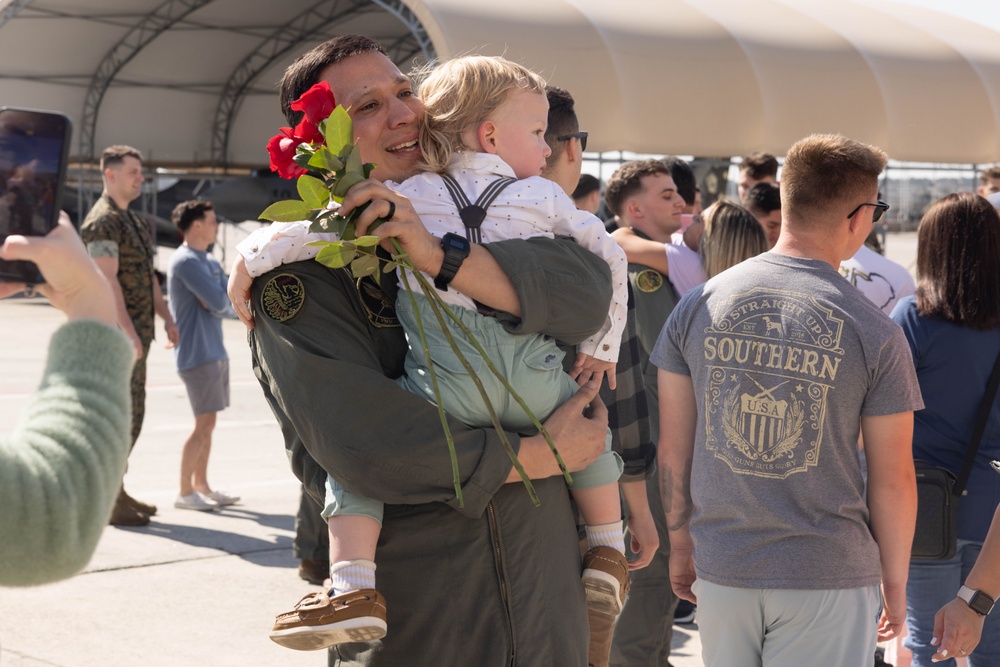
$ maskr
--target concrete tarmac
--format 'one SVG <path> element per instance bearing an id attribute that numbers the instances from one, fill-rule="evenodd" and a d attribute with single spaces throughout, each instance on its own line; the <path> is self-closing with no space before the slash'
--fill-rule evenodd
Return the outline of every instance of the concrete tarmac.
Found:
<path id="1" fill-rule="evenodd" d="M 299 487 L 288 467 L 280 433 L 251 370 L 244 328 L 238 321 L 225 321 L 226 345 L 231 358 L 232 406 L 218 416 L 209 473 L 212 486 L 242 496 L 242 503 L 218 512 L 205 513 L 175 509 L 181 448 L 193 422 L 185 390 L 174 369 L 172 352 L 163 348 L 162 322 L 157 318 L 159 340 L 154 342 L 148 365 L 147 412 L 142 434 L 130 459 L 125 488 L 138 499 L 157 504 L 159 512 L 147 528 L 107 528 L 92 561 L 80 576 L 44 587 L 0 589 L 0 667 L 236 667 L 319 667 L 326 664 L 326 652 L 296 652 L 277 646 L 266 637 L 276 613 L 287 610 L 304 594 L 316 589 L 299 579 L 291 549 Z M 0 348 L 0 417 L 7 433 L 40 380 L 50 335 L 65 319 L 42 299 L 0 300 L 0 326 L 5 342 Z M 697 626 L 675 626 L 673 667 L 702 667 Z M 889 236 L 889 256 L 910 269 L 916 242 L 903 234 Z"/>

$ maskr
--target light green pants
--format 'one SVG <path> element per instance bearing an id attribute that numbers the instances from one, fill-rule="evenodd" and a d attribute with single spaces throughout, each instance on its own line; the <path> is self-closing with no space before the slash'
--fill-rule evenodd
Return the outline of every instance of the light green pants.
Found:
<path id="1" fill-rule="evenodd" d="M 576 384 L 562 369 L 563 354 L 553 339 L 539 335 L 512 335 L 496 319 L 459 307 L 449 307 L 474 335 L 493 363 L 541 422 L 579 389 Z M 482 398 L 470 375 L 461 363 L 434 317 L 429 303 L 425 297 L 417 295 L 418 307 L 441 395 L 441 404 L 447 413 L 471 427 L 488 429 L 492 424 Z M 536 433 L 534 425 L 525 412 L 486 365 L 482 357 L 463 333 L 449 320 L 449 328 L 460 350 L 480 380 L 505 430 L 523 433 Z M 435 401 L 425 354 L 419 339 L 417 317 L 407 294 L 401 291 L 396 301 L 396 312 L 407 335 L 410 349 L 405 360 L 405 374 L 397 382 L 407 390 Z M 616 482 L 621 475 L 623 463 L 619 455 L 611 451 L 611 438 L 609 432 L 604 453 L 588 467 L 572 474 L 572 489 L 592 488 Z M 329 477 L 324 517 L 340 514 L 359 514 L 381 520 L 381 504 L 351 494 Z"/>

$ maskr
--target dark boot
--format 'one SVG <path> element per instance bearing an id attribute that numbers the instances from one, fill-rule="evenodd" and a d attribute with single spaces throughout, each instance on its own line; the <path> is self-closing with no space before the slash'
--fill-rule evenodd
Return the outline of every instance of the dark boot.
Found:
<path id="1" fill-rule="evenodd" d="M 142 502 L 133 498 L 122 489 L 120 498 L 124 498 L 124 501 L 132 508 L 138 512 L 149 516 L 154 516 L 157 512 L 157 507 L 154 505 Z"/>
<path id="2" fill-rule="evenodd" d="M 150 521 L 149 516 L 133 508 L 125 499 L 124 492 L 121 492 L 117 499 L 109 521 L 109 525 L 116 526 L 146 526 Z"/>
<path id="3" fill-rule="evenodd" d="M 323 560 L 301 559 L 298 571 L 300 578 L 314 585 L 323 586 L 325 581 L 329 578 L 330 564 L 328 560 Z"/>

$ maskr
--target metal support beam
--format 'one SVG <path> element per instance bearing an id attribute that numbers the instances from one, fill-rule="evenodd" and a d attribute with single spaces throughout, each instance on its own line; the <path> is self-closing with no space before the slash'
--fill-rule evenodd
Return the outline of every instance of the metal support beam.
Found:
<path id="1" fill-rule="evenodd" d="M 230 136 L 240 105 L 257 77 L 302 42 L 323 35 L 339 20 L 349 16 L 380 10 L 387 11 L 397 17 L 411 33 L 387 48 L 391 59 L 398 63 L 411 59 L 419 52 L 430 61 L 435 57 L 435 52 L 423 27 L 409 9 L 398 0 L 325 0 L 316 4 L 278 29 L 245 58 L 233 72 L 220 96 L 212 129 L 211 162 L 213 169 L 225 171 L 228 167 Z"/>
<path id="2" fill-rule="evenodd" d="M 23 9 L 33 1 L 31 0 L 5 0 L 0 0 L 0 29 L 5 24 L 12 19 Z"/>
<path id="3" fill-rule="evenodd" d="M 145 16 L 115 44 L 105 56 L 92 77 L 85 100 L 80 125 L 80 160 L 93 163 L 95 156 L 95 138 L 98 115 L 104 95 L 114 79 L 124 66 L 134 58 L 141 50 L 162 33 L 191 13 L 213 0 L 166 0 L 157 8 Z"/>
<path id="4" fill-rule="evenodd" d="M 375 4 L 397 17 L 407 29 L 419 48 L 419 51 L 428 62 L 433 61 L 437 56 L 436 51 L 430 38 L 425 29 L 411 9 L 401 0 L 370 0 Z M 413 58 L 416 54 L 411 49 L 409 58 Z M 393 58 L 399 64 L 400 60 Z"/>
<path id="5" fill-rule="evenodd" d="M 228 169 L 229 142 L 234 121 L 244 98 L 256 78 L 276 61 L 303 42 L 324 34 L 330 25 L 347 17 L 374 11 L 366 0 L 321 0 L 276 30 L 256 47 L 233 71 L 220 95 L 212 128 L 211 161 L 213 170 Z"/>

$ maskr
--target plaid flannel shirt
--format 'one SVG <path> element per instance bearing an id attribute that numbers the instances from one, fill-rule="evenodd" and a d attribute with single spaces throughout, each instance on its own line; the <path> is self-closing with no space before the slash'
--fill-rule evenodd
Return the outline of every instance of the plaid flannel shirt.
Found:
<path id="1" fill-rule="evenodd" d="M 606 382 L 601 385 L 600 396 L 607 407 L 612 438 L 612 449 L 622 457 L 624 467 L 620 482 L 644 481 L 650 477 L 656 464 L 656 449 L 651 437 L 650 417 L 642 371 L 640 346 L 635 317 L 635 303 L 630 284 L 628 294 L 628 315 L 616 369 L 616 390 L 609 389 Z M 569 368 L 575 359 L 575 349 L 563 346 L 566 352 L 565 367 Z"/>

